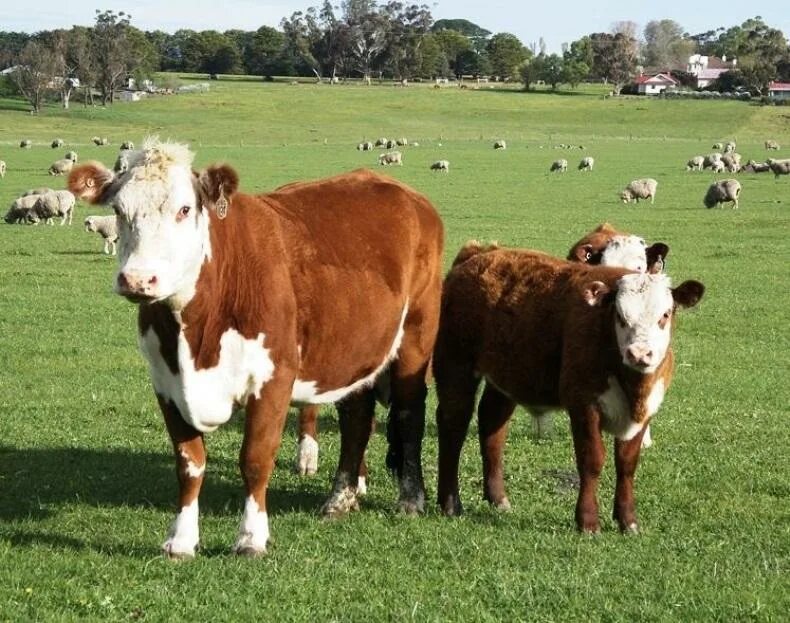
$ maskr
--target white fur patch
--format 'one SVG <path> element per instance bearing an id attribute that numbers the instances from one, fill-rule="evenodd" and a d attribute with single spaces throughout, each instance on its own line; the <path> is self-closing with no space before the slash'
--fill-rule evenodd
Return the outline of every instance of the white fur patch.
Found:
<path id="1" fill-rule="evenodd" d="M 359 476 L 357 486 L 357 496 L 363 496 L 367 494 L 367 490 L 366 477 L 364 476 Z"/>
<path id="2" fill-rule="evenodd" d="M 191 460 L 191 458 L 187 453 L 182 450 L 180 454 L 183 459 L 187 461 L 187 465 L 185 469 L 185 473 L 191 478 L 198 478 L 203 475 L 205 469 L 205 465 L 199 466 Z"/>
<path id="3" fill-rule="evenodd" d="M 653 444 L 651 433 L 651 427 L 649 423 L 645 428 L 645 430 L 642 439 L 641 445 L 642 449 L 651 447 Z"/>
<path id="4" fill-rule="evenodd" d="M 652 388 L 650 393 L 646 401 L 646 406 L 647 416 L 651 417 L 656 414 L 662 403 L 665 395 L 665 385 L 663 379 L 658 379 Z"/>
<path id="5" fill-rule="evenodd" d="M 643 239 L 637 236 L 629 235 L 627 236 L 614 236 L 610 241 L 604 250 L 601 257 L 601 265 L 621 267 L 640 272 L 645 272 L 647 268 L 646 245 Z"/>
<path id="6" fill-rule="evenodd" d="M 302 475 L 311 475 L 317 473 L 319 452 L 319 444 L 314 438 L 309 435 L 305 435 L 299 442 L 297 452 L 297 472 Z"/>
<path id="7" fill-rule="evenodd" d="M 264 553 L 270 536 L 269 527 L 268 516 L 266 512 L 261 512 L 259 506 L 252 496 L 248 496 L 245 505 L 244 514 L 241 522 L 238 539 L 234 548 L 236 552 L 249 551 Z"/>
<path id="8" fill-rule="evenodd" d="M 197 497 L 192 503 L 187 506 L 182 507 L 171 526 L 167 539 L 162 547 L 166 554 L 176 557 L 193 557 L 198 544 L 199 537 L 198 501 Z"/>
<path id="9" fill-rule="evenodd" d="M 374 384 L 379 376 L 396 357 L 404 335 L 404 325 L 408 310 L 408 300 L 403 309 L 402 316 L 391 347 L 381 364 L 369 375 L 345 387 L 327 390 L 320 392 L 315 381 L 305 381 L 298 379 L 294 382 L 292 397 L 293 401 L 299 403 L 315 404 L 336 402 L 348 395 Z"/>
<path id="10" fill-rule="evenodd" d="M 608 389 L 598 397 L 598 402 L 603 414 L 603 428 L 619 439 L 627 441 L 636 436 L 644 425 L 636 422 L 632 418 L 631 408 L 625 392 L 619 382 L 613 375 L 608 378 Z"/>
<path id="11" fill-rule="evenodd" d="M 242 404 L 252 395 L 259 396 L 264 383 L 272 378 L 275 368 L 268 349 L 264 347 L 264 334 L 260 333 L 256 339 L 246 339 L 234 329 L 227 329 L 220 339 L 219 361 L 215 367 L 197 370 L 187 341 L 182 331 L 178 336 L 178 355 L 179 373 L 174 375 L 161 355 L 159 338 L 152 328 L 139 338 L 140 349 L 148 362 L 152 381 L 156 392 L 176 405 L 185 421 L 201 432 L 210 432 L 229 420 L 235 405 Z"/>

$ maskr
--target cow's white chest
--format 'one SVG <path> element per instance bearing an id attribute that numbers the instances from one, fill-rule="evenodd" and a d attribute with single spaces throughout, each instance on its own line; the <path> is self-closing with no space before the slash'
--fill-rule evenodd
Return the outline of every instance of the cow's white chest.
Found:
<path id="1" fill-rule="evenodd" d="M 255 339 L 245 338 L 233 328 L 225 331 L 220 339 L 219 361 L 215 367 L 197 370 L 188 343 L 182 330 L 177 337 L 178 351 L 177 356 L 179 372 L 174 375 L 161 355 L 159 337 L 152 328 L 139 337 L 140 348 L 148 362 L 155 391 L 164 398 L 175 403 L 185 421 L 201 432 L 210 432 L 229 420 L 235 405 L 242 404 L 252 395 L 259 396 L 262 387 L 273 376 L 274 365 L 269 352 L 264 346 L 264 334 L 260 333 Z"/>
<path id="2" fill-rule="evenodd" d="M 645 402 L 646 417 L 641 423 L 635 422 L 632 416 L 632 407 L 620 383 L 613 375 L 608 378 L 608 389 L 597 398 L 603 415 L 603 428 L 618 438 L 626 441 L 631 439 L 638 434 L 650 418 L 655 414 L 662 403 L 665 391 L 664 381 L 660 379 L 654 384 Z"/>

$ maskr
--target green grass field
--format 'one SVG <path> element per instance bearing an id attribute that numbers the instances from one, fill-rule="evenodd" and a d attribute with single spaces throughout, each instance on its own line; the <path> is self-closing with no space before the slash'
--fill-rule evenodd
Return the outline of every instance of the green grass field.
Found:
<path id="1" fill-rule="evenodd" d="M 201 500 L 202 549 L 195 561 L 176 565 L 158 553 L 175 509 L 176 483 L 171 449 L 136 342 L 135 307 L 110 292 L 115 261 L 101 254 L 101 238 L 82 231 L 82 219 L 103 209 L 79 204 L 73 227 L 0 226 L 0 620 L 382 621 L 787 620 L 790 570 L 790 277 L 790 178 L 742 174 L 741 209 L 703 209 L 702 197 L 714 174 L 684 172 L 687 158 L 709 152 L 713 141 L 736 138 L 744 159 L 764 160 L 763 140 L 776 138 L 790 157 L 790 110 L 741 103 L 602 98 L 598 92 L 558 95 L 501 90 L 318 86 L 219 81 L 206 93 L 66 112 L 53 107 L 34 117 L 18 102 L 0 99 L 0 158 L 9 164 L 0 191 L 3 212 L 18 193 L 30 187 L 65 184 L 45 171 L 69 147 L 86 159 L 114 162 L 117 148 L 88 145 L 92 135 L 139 142 L 148 133 L 192 143 L 200 165 L 223 159 L 238 168 L 243 189 L 252 192 L 374 164 L 377 154 L 356 152 L 360 140 L 405 136 L 421 145 L 404 149 L 404 165 L 386 171 L 430 196 L 446 222 L 446 266 L 464 240 L 477 238 L 564 254 L 575 240 L 602 220 L 671 246 L 667 267 L 676 282 L 695 277 L 708 287 L 702 304 L 679 319 L 675 341 L 678 366 L 675 381 L 653 425 L 655 445 L 642 455 L 636 491 L 642 535 L 621 537 L 610 519 L 614 468 L 608 462 L 600 493 L 603 533 L 597 538 L 580 537 L 574 527 L 573 453 L 566 415 L 557 415 L 553 440 L 536 441 L 523 410 L 515 415 L 505 456 L 512 513 L 498 515 L 483 502 L 476 431 L 471 430 L 461 465 L 465 516 L 448 521 L 432 505 L 422 519 L 395 515 L 396 487 L 385 472 L 383 425 L 370 443 L 371 489 L 358 514 L 331 523 L 316 514 L 330 486 L 340 448 L 335 416 L 331 407 L 323 411 L 319 475 L 304 480 L 293 473 L 295 418 L 290 418 L 268 497 L 274 543 L 264 560 L 239 559 L 230 553 L 245 497 L 236 465 L 243 427 L 239 417 L 207 438 L 210 462 Z M 659 180 L 656 204 L 622 205 L 616 194 L 629 180 L 646 175 Z M 424 460 L 429 497 L 435 495 L 436 458 L 435 395 L 430 392 Z M 585 175 L 574 169 L 582 154 L 596 157 L 596 171 Z M 570 161 L 568 174 L 548 175 L 549 164 L 561 156 Z M 452 162 L 449 175 L 431 173 L 428 164 L 443 157 Z M 559 142 L 585 145 L 585 151 L 552 150 Z M 57 135 L 67 141 L 63 151 L 48 148 Z M 508 140 L 506 152 L 491 149 L 496 138 Z M 30 151 L 16 147 L 23 137 L 35 141 Z"/>

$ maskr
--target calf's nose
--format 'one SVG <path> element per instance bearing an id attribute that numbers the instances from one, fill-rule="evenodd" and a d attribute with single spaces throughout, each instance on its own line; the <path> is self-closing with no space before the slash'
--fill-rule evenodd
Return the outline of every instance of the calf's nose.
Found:
<path id="1" fill-rule="evenodd" d="M 647 366 L 651 364 L 653 359 L 653 351 L 648 347 L 644 345 L 632 345 L 627 348 L 626 355 L 629 362 L 637 366 Z"/>

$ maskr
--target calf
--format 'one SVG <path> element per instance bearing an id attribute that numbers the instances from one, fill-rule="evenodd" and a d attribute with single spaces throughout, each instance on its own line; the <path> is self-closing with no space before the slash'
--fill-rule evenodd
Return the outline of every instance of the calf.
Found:
<path id="1" fill-rule="evenodd" d="M 236 405 L 247 407 L 240 463 L 247 496 L 235 552 L 248 555 L 265 553 L 269 534 L 266 495 L 289 404 L 338 403 L 341 438 L 340 460 L 332 492 L 322 511 L 328 516 L 341 515 L 357 507 L 357 478 L 373 418 L 375 380 L 387 371 L 392 390 L 388 432 L 390 464 L 400 479 L 399 508 L 408 513 L 423 510 L 424 488 L 420 459 L 426 392 L 425 376 L 438 325 L 443 229 L 439 216 L 426 198 L 403 184 L 365 170 L 316 182 L 292 184 L 265 195 L 253 196 L 238 192 L 238 174 L 228 165 L 215 165 L 195 174 L 191 168 L 193 155 L 186 146 L 148 139 L 141 150 L 131 153 L 127 172 L 117 175 L 97 162 L 78 167 L 70 174 L 69 187 L 81 198 L 113 207 L 120 235 L 115 291 L 138 305 L 139 341 L 175 452 L 179 484 L 178 513 L 162 549 L 171 557 L 191 557 L 198 543 L 198 497 L 207 464 L 203 436 L 228 421 Z"/>
<path id="2" fill-rule="evenodd" d="M 459 457 L 474 408 L 477 387 L 482 379 L 486 383 L 478 408 L 479 437 L 483 463 L 485 499 L 499 508 L 509 508 L 503 477 L 503 452 L 508 422 L 517 404 L 542 408 L 564 408 L 569 412 L 581 485 L 576 508 L 576 524 L 582 532 L 598 532 L 597 486 L 604 459 L 602 429 L 614 435 L 617 478 L 614 515 L 622 531 L 638 531 L 632 487 L 644 428 L 657 411 L 672 378 L 673 356 L 670 344 L 676 308 L 693 306 L 702 298 L 704 286 L 690 280 L 673 289 L 666 274 L 634 273 L 622 268 L 580 265 L 531 251 L 502 249 L 474 254 L 462 249 L 466 259 L 453 267 L 444 282 L 440 325 L 433 361 L 438 398 L 439 469 L 438 502 L 445 515 L 461 513 L 458 480 Z"/>

